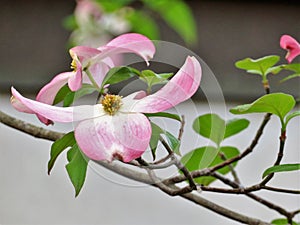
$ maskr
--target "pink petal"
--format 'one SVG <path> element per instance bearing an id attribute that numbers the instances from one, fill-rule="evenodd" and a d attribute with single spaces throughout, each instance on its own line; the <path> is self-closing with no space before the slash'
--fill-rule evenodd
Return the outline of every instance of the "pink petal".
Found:
<path id="1" fill-rule="evenodd" d="M 198 89 L 200 84 L 202 73 L 200 64 L 195 57 L 188 56 L 184 64 L 181 68 L 168 83 L 157 92 L 142 99 L 138 101 L 133 105 L 132 110 L 134 112 L 152 113 L 159 112 L 169 109 L 191 97 Z"/>
<path id="2" fill-rule="evenodd" d="M 281 48 L 282 48 L 288 51 L 286 58 L 289 63 L 291 63 L 293 59 L 299 55 L 300 55 L 300 45 L 295 39 L 288 35 L 283 35 L 280 40 L 280 44 Z"/>
<path id="3" fill-rule="evenodd" d="M 73 75 L 73 72 L 66 72 L 59 74 L 56 76 L 47 84 L 40 90 L 36 98 L 37 101 L 52 105 L 56 96 L 56 95 L 61 88 L 66 84 L 67 84 L 68 79 Z"/>
<path id="4" fill-rule="evenodd" d="M 142 114 L 137 113 L 133 114 L 126 114 L 120 113 L 113 116 L 109 116 L 107 115 L 93 119 L 80 122 L 75 129 L 75 137 L 78 144 L 82 151 L 90 158 L 94 160 L 103 160 L 112 161 L 115 157 L 125 162 L 128 162 L 141 156 L 148 147 L 151 135 L 151 126 L 147 118 Z"/>
<path id="5" fill-rule="evenodd" d="M 54 101 L 56 95 L 61 88 L 66 84 L 68 80 L 73 74 L 72 72 L 67 72 L 59 74 L 58 75 L 54 77 L 51 81 L 40 90 L 36 98 L 37 101 L 52 105 Z M 40 115 L 37 115 L 40 121 L 46 125 L 53 124 L 53 122 L 44 117 Z"/>
<path id="6" fill-rule="evenodd" d="M 70 49 L 69 52 L 72 58 L 76 60 L 77 58 L 85 67 L 86 65 L 86 64 L 89 60 L 90 59 L 95 56 L 101 53 L 101 51 L 95 48 L 84 46 L 77 46 Z"/>
<path id="7" fill-rule="evenodd" d="M 21 104 L 28 109 L 30 109 L 30 113 L 34 113 L 42 116 L 50 120 L 57 122 L 68 122 L 79 121 L 87 119 L 93 118 L 104 115 L 104 112 L 101 105 L 93 105 L 95 106 L 86 105 L 71 107 L 58 107 L 50 105 L 29 99 L 24 97 L 16 90 L 12 87 L 11 89 L 14 101 L 18 101 L 20 105 Z M 15 108 L 18 110 L 20 109 L 17 107 Z"/>
<path id="8" fill-rule="evenodd" d="M 16 98 L 13 95 L 10 100 L 13 107 L 17 110 L 21 112 L 32 114 L 35 114 L 35 112 L 31 110 L 31 109 L 27 107 L 21 102 Z"/>
<path id="9" fill-rule="evenodd" d="M 109 56 L 110 56 L 121 53 L 134 53 L 138 55 L 143 58 L 146 62 L 148 64 L 150 63 L 148 62 L 153 56 L 155 52 L 155 48 L 152 42 L 146 37 L 142 35 L 134 33 L 127 33 L 129 34 L 124 34 L 117 37 L 111 41 L 106 45 L 102 47 L 97 48 L 103 52 L 98 56 L 102 58 Z"/>
<path id="10" fill-rule="evenodd" d="M 83 74 L 82 67 L 81 63 L 78 60 L 76 63 L 77 67 L 75 72 L 73 72 L 73 74 L 68 80 L 68 85 L 70 89 L 70 90 L 75 91 L 79 90 L 81 88 L 82 84 L 82 78 Z"/>

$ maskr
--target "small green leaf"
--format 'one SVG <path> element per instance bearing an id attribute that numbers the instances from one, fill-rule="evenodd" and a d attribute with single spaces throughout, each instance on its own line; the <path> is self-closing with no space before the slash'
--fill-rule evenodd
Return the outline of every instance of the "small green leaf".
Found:
<path id="1" fill-rule="evenodd" d="M 292 113 L 290 113 L 290 114 L 286 116 L 285 126 L 287 126 L 288 122 L 295 117 L 300 116 L 300 111 L 296 111 Z"/>
<path id="2" fill-rule="evenodd" d="M 179 115 L 165 112 L 160 112 L 158 113 L 146 113 L 144 114 L 148 117 L 163 117 L 176 120 L 180 122 L 181 122 L 181 117 Z"/>
<path id="3" fill-rule="evenodd" d="M 72 105 L 75 99 L 75 92 L 69 92 L 65 97 L 63 103 L 63 107 L 68 107 Z"/>
<path id="4" fill-rule="evenodd" d="M 295 72 L 296 73 L 300 73 L 300 63 L 293 63 L 289 64 L 285 64 L 281 66 L 283 69 Z"/>
<path id="5" fill-rule="evenodd" d="M 91 94 L 96 91 L 97 91 L 97 88 L 89 84 L 82 84 L 82 86 L 78 91 L 74 92 L 70 92 L 65 96 L 63 104 L 64 107 L 67 107 L 71 105 L 78 99 L 86 95 Z"/>
<path id="6" fill-rule="evenodd" d="M 259 113 L 271 113 L 276 115 L 280 118 L 282 122 L 287 113 L 291 111 L 295 105 L 295 101 L 293 97 L 293 96 L 287 94 L 281 93 L 273 93 L 271 94 L 265 95 L 250 104 L 241 105 L 231 109 L 230 112 L 234 114 L 238 114 Z"/>
<path id="7" fill-rule="evenodd" d="M 88 163 L 88 160 L 83 154 L 79 148 L 77 144 L 75 144 L 68 152 L 67 156 L 69 163 L 65 166 L 71 181 L 75 189 L 75 197 L 77 197 L 81 190 L 85 180 L 87 167 Z"/>
<path id="8" fill-rule="evenodd" d="M 285 219 L 276 219 L 271 222 L 271 224 L 276 225 L 289 225 L 289 224 L 288 220 L 284 218 Z M 292 224 L 293 225 L 300 225 L 300 223 L 297 223 L 293 221 Z"/>
<path id="9" fill-rule="evenodd" d="M 224 137 L 224 139 L 234 135 L 242 131 L 247 128 L 250 122 L 246 119 L 233 119 L 226 122 L 226 127 Z"/>
<path id="10" fill-rule="evenodd" d="M 281 83 L 289 80 L 293 78 L 300 77 L 300 73 L 296 73 L 291 75 L 290 75 L 279 81 L 281 82 Z"/>
<path id="11" fill-rule="evenodd" d="M 212 167 L 221 163 L 224 161 L 220 155 L 220 154 L 217 153 L 221 153 L 227 158 L 225 159 L 229 159 L 238 155 L 239 154 L 239 150 L 237 148 L 229 146 L 225 146 L 218 149 L 212 146 L 205 146 L 207 147 L 203 147 L 195 149 L 188 153 L 182 157 L 181 161 L 186 167 L 189 171 L 193 171 L 206 168 Z M 206 186 L 216 180 L 216 178 L 209 176 L 202 176 L 204 177 L 195 178 L 195 181 L 199 184 L 206 185 Z M 230 172 L 230 167 L 226 166 L 216 171 L 224 175 Z M 230 165 L 234 166 L 232 167 L 236 166 L 237 162 L 234 163 Z"/>
<path id="12" fill-rule="evenodd" d="M 143 70 L 141 73 L 139 78 L 147 84 L 149 89 L 151 89 L 152 86 L 158 84 L 162 84 L 167 83 L 169 77 L 173 76 L 173 73 L 165 73 L 157 74 L 150 70 Z"/>
<path id="13" fill-rule="evenodd" d="M 140 74 L 141 73 L 137 70 L 131 67 L 122 66 L 120 67 L 115 67 L 109 70 L 105 77 L 103 82 L 103 86 L 106 84 L 115 84 L 128 79 L 134 76 L 139 76 Z"/>
<path id="14" fill-rule="evenodd" d="M 72 132 L 65 134 L 63 137 L 57 140 L 52 144 L 50 154 L 50 159 L 48 163 L 48 173 L 49 175 L 51 171 L 57 158 L 63 151 L 69 147 L 71 147 L 76 143 L 74 135 L 74 132 Z"/>
<path id="15" fill-rule="evenodd" d="M 152 153 L 153 159 L 154 161 L 156 157 L 156 151 L 157 147 L 160 137 L 160 135 L 164 133 L 163 129 L 162 129 L 157 125 L 156 124 L 151 122 L 152 133 L 150 141 L 150 148 Z"/>
<path id="16" fill-rule="evenodd" d="M 68 94 L 72 92 L 68 86 L 69 85 L 64 85 L 58 92 L 55 97 L 53 105 L 55 105 L 59 103 L 64 100 L 64 99 Z"/>
<path id="17" fill-rule="evenodd" d="M 277 165 L 269 168 L 265 170 L 262 177 L 264 178 L 265 177 L 272 173 L 282 172 L 286 172 L 291 171 L 300 170 L 300 164 L 280 164 L 282 165 Z"/>
<path id="18" fill-rule="evenodd" d="M 217 115 L 215 114 L 205 114 L 196 118 L 193 124 L 193 128 L 196 132 L 204 137 L 208 138 L 214 142 L 218 145 L 219 145 L 224 138 L 225 130 L 225 121 Z"/>
<path id="19" fill-rule="evenodd" d="M 169 132 L 168 131 L 164 131 L 166 132 L 164 133 L 166 137 L 168 143 L 171 148 L 174 152 L 175 153 L 179 155 L 181 155 L 180 150 L 180 141 L 173 135 Z"/>
<path id="20" fill-rule="evenodd" d="M 157 125 L 155 123 L 151 122 L 152 133 L 150 141 L 150 148 L 152 152 L 153 160 L 155 160 L 156 156 L 156 151 L 158 143 L 161 137 L 161 135 L 165 135 L 167 141 L 170 147 L 176 154 L 180 155 L 180 141 L 173 135 L 169 132 L 163 129 Z"/>
<path id="21" fill-rule="evenodd" d="M 273 66 L 279 61 L 280 57 L 275 55 L 270 55 L 272 56 L 266 56 L 258 59 L 246 58 L 242 60 L 236 62 L 235 65 L 237 68 L 246 70 L 249 73 L 258 74 L 263 76 L 263 77 L 267 75 L 269 73 L 273 71 L 276 71 L 276 69 L 271 69 L 272 65 Z"/>

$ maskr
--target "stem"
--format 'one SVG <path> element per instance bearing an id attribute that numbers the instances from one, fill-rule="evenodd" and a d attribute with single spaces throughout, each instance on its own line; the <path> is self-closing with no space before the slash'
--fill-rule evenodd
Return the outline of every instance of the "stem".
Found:
<path id="1" fill-rule="evenodd" d="M 88 77 L 92 83 L 94 87 L 98 89 L 100 92 L 101 89 L 95 80 L 93 76 L 90 71 L 86 68 L 84 71 L 85 71 Z"/>
<path id="2" fill-rule="evenodd" d="M 274 164 L 274 166 L 279 165 L 283 157 L 284 152 L 284 148 L 286 139 L 286 130 L 282 130 L 281 133 L 281 135 L 279 139 L 280 139 L 280 144 L 278 153 L 277 158 Z M 262 181 L 260 185 L 263 186 L 264 186 L 274 177 L 274 173 L 269 174 L 263 181 Z"/>

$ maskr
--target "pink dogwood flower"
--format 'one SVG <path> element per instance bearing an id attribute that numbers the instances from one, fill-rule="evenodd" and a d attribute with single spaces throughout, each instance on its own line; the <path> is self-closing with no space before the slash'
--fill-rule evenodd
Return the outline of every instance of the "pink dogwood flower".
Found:
<path id="1" fill-rule="evenodd" d="M 39 114 L 48 119 L 58 122 L 78 122 L 75 127 L 75 138 L 80 149 L 90 158 L 94 160 L 104 160 L 111 161 L 114 159 L 119 159 L 125 162 L 128 162 L 141 156 L 145 151 L 149 144 L 151 136 L 151 126 L 149 120 L 143 113 L 154 113 L 166 110 L 188 99 L 196 92 L 199 87 L 202 73 L 200 64 L 195 57 L 188 56 L 184 64 L 168 83 L 155 93 L 147 96 L 144 91 L 136 92 L 124 98 L 118 95 L 106 94 L 98 104 L 94 105 L 85 105 L 70 107 L 59 107 L 46 104 L 23 97 L 23 96 L 12 87 L 12 105 L 18 110 L 23 112 Z"/>
<path id="2" fill-rule="evenodd" d="M 289 63 L 291 63 L 293 59 L 299 55 L 300 55 L 300 44 L 292 37 L 288 35 L 283 35 L 280 40 L 280 44 L 281 48 L 282 48 L 288 51 L 285 58 L 286 58 Z"/>
<path id="3" fill-rule="evenodd" d="M 148 65 L 155 52 L 155 48 L 152 42 L 146 37 L 142 35 L 133 33 L 129 33 L 127 34 L 121 35 L 112 40 L 104 46 L 98 48 L 94 48 L 83 46 L 78 46 L 70 49 L 70 54 L 73 60 L 71 64 L 73 71 L 60 73 L 56 76 L 40 90 L 36 98 L 37 101 L 52 105 L 56 95 L 61 88 L 66 84 L 67 84 L 72 91 L 76 91 L 80 89 L 83 83 L 90 83 L 99 89 L 105 76 L 109 69 L 115 66 L 111 57 L 121 53 L 135 53 L 144 59 Z M 37 115 L 41 122 L 47 125 L 51 124 L 53 122 L 41 116 Z"/>

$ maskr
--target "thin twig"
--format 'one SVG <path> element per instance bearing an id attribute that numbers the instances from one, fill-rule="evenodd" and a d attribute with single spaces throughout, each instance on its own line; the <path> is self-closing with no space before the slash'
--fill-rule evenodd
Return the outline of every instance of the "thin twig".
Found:
<path id="1" fill-rule="evenodd" d="M 171 155 L 174 162 L 174 163 L 178 169 L 182 172 L 188 181 L 190 186 L 192 190 L 196 190 L 197 188 L 196 184 L 195 183 L 191 174 L 185 166 L 178 160 L 173 151 L 168 144 L 164 139 L 160 138 L 160 140 L 163 145 L 168 152 L 169 155 Z"/>
<path id="2" fill-rule="evenodd" d="M 235 167 L 231 164 L 229 165 L 228 166 L 233 177 L 235 182 L 239 184 L 241 183 L 236 171 L 234 168 Z M 219 154 L 222 160 L 225 160 L 223 161 L 227 160 L 227 159 L 224 153 L 220 152 L 219 153 Z"/>
<path id="3" fill-rule="evenodd" d="M 181 115 L 181 125 L 179 130 L 178 139 L 180 142 L 181 140 L 183 135 L 185 123 L 185 119 L 184 115 Z"/>
<path id="4" fill-rule="evenodd" d="M 203 169 L 189 172 L 191 173 L 192 178 L 196 178 L 198 177 L 210 175 L 213 172 L 224 167 L 242 159 L 253 151 L 263 133 L 263 131 L 269 120 L 270 120 L 271 114 L 267 113 L 269 114 L 266 114 L 255 136 L 255 137 L 248 148 L 246 149 L 240 154 L 239 155 L 229 159 L 213 167 Z M 170 183 L 178 183 L 186 180 L 186 177 L 183 175 L 179 175 L 165 180 L 165 182 Z"/>

